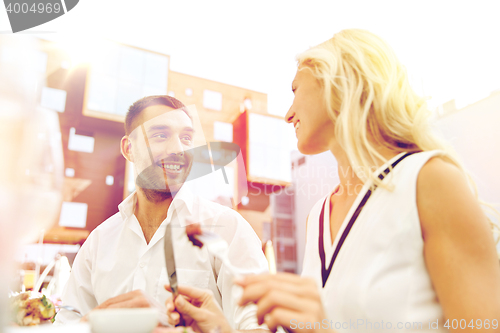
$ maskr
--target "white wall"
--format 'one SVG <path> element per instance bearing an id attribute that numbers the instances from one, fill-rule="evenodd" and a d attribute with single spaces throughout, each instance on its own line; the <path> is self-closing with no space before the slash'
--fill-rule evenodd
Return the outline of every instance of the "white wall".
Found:
<path id="1" fill-rule="evenodd" d="M 306 235 L 306 220 L 309 213 L 315 203 L 324 196 L 333 191 L 339 180 L 337 169 L 337 163 L 330 151 L 317 155 L 306 156 L 306 163 L 292 169 L 292 177 L 295 190 L 295 218 L 297 249 L 297 273 L 301 274 L 304 254 Z M 292 152 L 292 159 L 297 165 L 297 161 L 302 155 L 298 152 Z"/>
<path id="2" fill-rule="evenodd" d="M 500 208 L 500 164 L 500 94 L 498 93 L 457 111 L 444 116 L 437 123 L 438 127 L 442 134 L 453 146 L 461 158 L 463 162 L 477 184 L 480 198 L 492 204 L 497 204 L 496 209 Z"/>

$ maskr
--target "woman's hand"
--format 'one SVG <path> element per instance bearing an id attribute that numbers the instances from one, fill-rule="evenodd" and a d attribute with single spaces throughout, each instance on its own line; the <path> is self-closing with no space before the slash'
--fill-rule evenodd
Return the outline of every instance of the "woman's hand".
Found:
<path id="1" fill-rule="evenodd" d="M 178 286 L 179 295 L 173 301 L 172 297 L 168 298 L 165 304 L 167 309 L 168 320 L 171 325 L 177 325 L 180 321 L 180 315 L 184 319 L 186 327 L 190 327 L 196 332 L 209 333 L 215 331 L 223 333 L 232 333 L 233 331 L 226 319 L 221 308 L 213 296 L 211 291 L 188 286 Z M 170 286 L 164 285 L 167 291 L 171 292 Z"/>
<path id="2" fill-rule="evenodd" d="M 281 273 L 274 275 L 262 275 L 246 276 L 234 282 L 243 287 L 244 291 L 241 299 L 239 305 L 243 306 L 249 303 L 255 303 L 257 306 L 257 318 L 259 324 L 265 323 L 271 331 L 276 332 L 278 325 L 296 332 L 312 331 L 306 328 L 306 323 L 312 323 L 319 322 L 323 324 L 323 320 L 327 318 L 324 311 L 318 288 L 314 280 L 307 278 L 303 278 L 297 275 L 288 273 Z M 323 325 L 319 329 L 323 332 L 329 328 Z"/>

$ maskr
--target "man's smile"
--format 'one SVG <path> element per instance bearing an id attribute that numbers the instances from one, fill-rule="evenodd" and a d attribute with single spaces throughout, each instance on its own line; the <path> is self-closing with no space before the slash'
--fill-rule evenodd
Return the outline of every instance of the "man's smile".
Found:
<path id="1" fill-rule="evenodd" d="M 161 161 L 156 164 L 160 167 L 168 174 L 174 175 L 178 175 L 184 171 L 184 164 L 179 162 L 171 162 Z"/>

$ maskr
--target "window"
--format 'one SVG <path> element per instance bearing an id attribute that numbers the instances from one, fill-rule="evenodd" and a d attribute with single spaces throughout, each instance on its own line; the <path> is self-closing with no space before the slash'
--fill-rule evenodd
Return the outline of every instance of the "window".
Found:
<path id="1" fill-rule="evenodd" d="M 67 92 L 63 90 L 46 87 L 43 87 L 42 89 L 40 106 L 46 108 L 60 112 L 64 112 L 65 110 Z"/>
<path id="2" fill-rule="evenodd" d="M 265 241 L 271 240 L 271 228 L 272 224 L 268 222 L 263 222 L 262 225 L 262 240 Z"/>
<path id="3" fill-rule="evenodd" d="M 288 227 L 279 227 L 277 230 L 277 234 L 279 238 L 294 238 L 293 229 L 294 228 Z"/>
<path id="4" fill-rule="evenodd" d="M 227 123 L 216 121 L 214 123 L 214 140 L 217 141 L 232 142 L 233 140 L 233 126 L 231 123 Z"/>
<path id="5" fill-rule="evenodd" d="M 259 177 L 287 182 L 291 182 L 291 151 L 296 149 L 296 138 L 293 126 L 278 118 L 261 115 L 250 112 L 248 120 L 249 154 L 249 176 L 254 177 Z"/>
<path id="6" fill-rule="evenodd" d="M 222 110 L 222 94 L 219 92 L 217 92 L 209 90 L 204 90 L 203 97 L 203 107 L 207 109 L 215 110 L 220 111 Z"/>
<path id="7" fill-rule="evenodd" d="M 294 245 L 280 245 L 279 248 L 279 260 L 280 262 L 287 261 L 295 261 L 296 259 L 296 250 Z"/>
<path id="8" fill-rule="evenodd" d="M 169 60 L 167 56 L 150 52 L 127 46 L 111 43 L 101 50 L 99 60 L 92 63 L 89 75 L 88 87 L 87 110 L 101 112 L 109 114 L 124 116 L 132 103 L 145 96 L 154 95 L 163 95 L 167 93 L 168 71 Z"/>
<path id="9" fill-rule="evenodd" d="M 111 186 L 114 184 L 114 177 L 111 175 L 107 175 L 105 181 L 106 185 Z"/>
<path id="10" fill-rule="evenodd" d="M 76 129 L 72 127 L 71 129 L 70 127 L 70 133 L 68 143 L 68 148 L 69 150 L 82 152 L 91 153 L 94 151 L 94 145 L 95 141 L 94 137 L 76 134 Z"/>
<path id="11" fill-rule="evenodd" d="M 75 175 L 75 170 L 72 168 L 66 168 L 65 171 L 65 176 L 68 177 L 74 177 Z"/>
<path id="12" fill-rule="evenodd" d="M 87 215 L 88 205 L 87 203 L 69 202 L 63 202 L 62 204 L 59 223 L 59 226 L 66 227 L 85 228 L 86 226 Z"/>
<path id="13" fill-rule="evenodd" d="M 293 225 L 293 220 L 289 219 L 278 218 L 274 221 L 276 221 L 276 226 L 277 228 L 288 227 L 292 227 Z"/>

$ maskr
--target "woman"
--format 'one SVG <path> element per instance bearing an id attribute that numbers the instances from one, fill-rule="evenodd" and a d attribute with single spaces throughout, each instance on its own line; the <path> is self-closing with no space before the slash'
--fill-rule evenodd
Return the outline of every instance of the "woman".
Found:
<path id="1" fill-rule="evenodd" d="M 343 30 L 332 38 L 298 56 L 298 70 L 292 85 L 295 97 L 285 119 L 296 128 L 299 150 L 305 154 L 316 154 L 329 150 L 338 162 L 340 185 L 314 206 L 307 220 L 307 238 L 302 277 L 286 274 L 250 276 L 237 282 L 244 288 L 241 305 L 252 302 L 257 304 L 259 323 L 265 323 L 273 332 L 279 325 L 295 331 L 315 330 L 372 331 L 403 329 L 410 330 L 460 328 L 467 330 L 493 329 L 500 312 L 500 268 L 490 225 L 467 181 L 462 167 L 451 149 L 432 135 L 427 120 L 429 114 L 424 100 L 416 95 L 409 85 L 405 70 L 387 44 L 375 35 L 363 30 Z"/>

